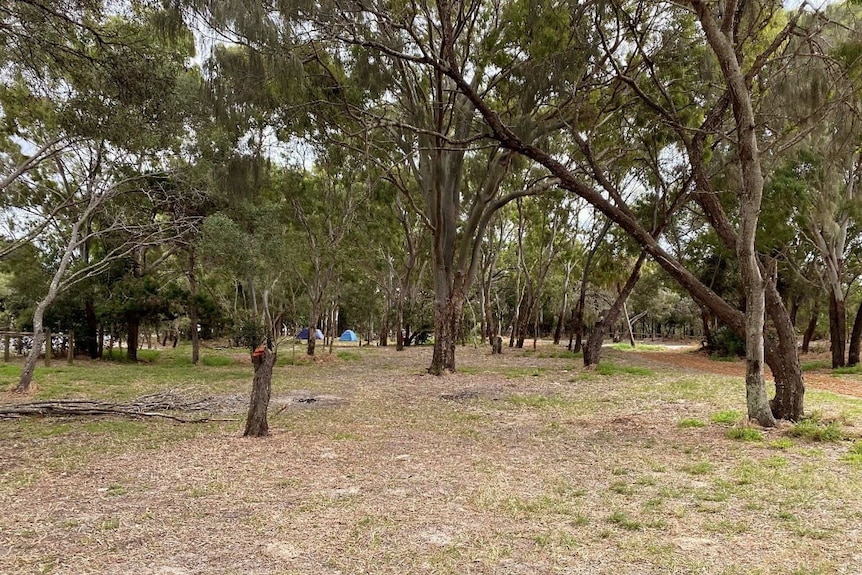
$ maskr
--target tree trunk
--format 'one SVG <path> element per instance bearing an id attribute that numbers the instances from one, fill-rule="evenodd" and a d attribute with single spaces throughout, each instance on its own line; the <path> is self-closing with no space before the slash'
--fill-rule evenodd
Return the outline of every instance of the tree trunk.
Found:
<path id="1" fill-rule="evenodd" d="M 771 340 L 766 341 L 765 358 L 773 373 L 775 389 L 775 396 L 769 403 L 773 417 L 793 421 L 801 420 L 804 415 L 804 381 L 798 354 L 796 332 L 787 310 L 774 282 L 769 281 L 766 290 L 766 308 L 777 334 L 777 344 Z"/>
<path id="2" fill-rule="evenodd" d="M 126 314 L 128 334 L 127 353 L 127 360 L 130 362 L 136 362 L 139 339 L 140 325 L 140 314 L 137 312 L 130 312 Z"/>
<path id="3" fill-rule="evenodd" d="M 457 293 L 444 302 L 435 305 L 435 335 L 434 348 L 431 365 L 428 369 L 429 374 L 436 375 L 441 375 L 447 372 L 456 372 L 455 357 L 455 352 L 457 337 L 459 331 L 464 298 Z"/>
<path id="4" fill-rule="evenodd" d="M 380 332 L 379 345 L 382 347 L 388 347 L 389 319 L 389 312 L 390 306 L 386 305 L 387 309 L 383 317 L 382 324 Z"/>
<path id="5" fill-rule="evenodd" d="M 608 330 L 608 324 L 603 317 L 600 317 L 594 325 L 587 339 L 586 344 L 582 346 L 584 367 L 589 367 L 596 365 L 600 362 L 601 352 L 604 340 Z"/>
<path id="6" fill-rule="evenodd" d="M 776 425 L 769 405 L 764 378 L 764 351 L 765 295 L 766 283 L 761 272 L 755 244 L 758 220 L 761 208 L 764 181 L 757 138 L 757 126 L 751 95 L 739 61 L 740 55 L 735 49 L 732 24 L 727 25 L 736 14 L 723 14 L 720 27 L 709 7 L 701 0 L 692 0 L 692 6 L 703 28 L 708 42 L 718 61 L 730 96 L 737 136 L 737 157 L 743 184 L 738 194 L 739 208 L 739 230 L 736 251 L 739 262 L 746 305 L 745 313 L 746 355 L 746 396 L 749 418 L 768 428 Z"/>
<path id="7" fill-rule="evenodd" d="M 16 393 L 29 393 L 33 375 L 45 338 L 43 331 L 43 322 L 44 312 L 50 303 L 46 298 L 39 302 L 34 312 L 33 327 L 34 333 L 31 350 L 26 359 L 23 367 L 19 382 L 14 391 Z"/>
<path id="8" fill-rule="evenodd" d="M 265 345 L 261 345 L 252 355 L 252 363 L 254 367 L 254 374 L 252 390 L 244 436 L 261 437 L 269 434 L 268 427 L 267 414 L 271 393 L 271 383 L 273 368 L 277 355 Z"/>
<path id="9" fill-rule="evenodd" d="M 703 332 L 703 340 L 708 348 L 712 349 L 714 344 L 710 323 L 711 319 L 708 309 L 704 307 L 701 307 L 701 317 Z"/>
<path id="10" fill-rule="evenodd" d="M 95 307 L 92 295 L 88 295 L 85 304 L 85 311 L 87 328 L 83 338 L 78 338 L 79 340 L 83 339 L 82 344 L 85 349 L 88 356 L 92 359 L 96 359 L 99 357 L 98 334 L 98 320 L 95 313 Z"/>
<path id="11" fill-rule="evenodd" d="M 625 303 L 639 280 L 642 267 L 647 255 L 645 251 L 641 253 L 629 277 L 610 308 L 606 312 L 597 322 L 589 336 L 587 344 L 584 348 L 584 354 L 583 359 L 585 368 L 600 362 L 602 345 L 609 326 L 615 323 L 624 309 Z"/>
<path id="12" fill-rule="evenodd" d="M 849 343 L 848 366 L 854 366 L 860 363 L 860 345 L 862 338 L 862 302 L 860 305 L 855 316 Z"/>
<path id="13" fill-rule="evenodd" d="M 396 351 L 403 351 L 404 347 L 404 341 L 403 310 L 403 301 L 400 295 L 396 305 Z"/>
<path id="14" fill-rule="evenodd" d="M 831 353 L 832 369 L 845 366 L 846 332 L 846 311 L 844 298 L 836 295 L 833 289 L 829 289 L 829 310 Z"/>
<path id="15" fill-rule="evenodd" d="M 809 350 L 810 343 L 815 334 L 819 317 L 820 310 L 819 307 L 819 300 L 815 300 L 813 309 L 810 317 L 809 322 L 803 335 L 802 348 L 802 353 L 807 354 Z"/>
<path id="16" fill-rule="evenodd" d="M 189 262 L 188 277 L 190 289 L 189 304 L 189 316 L 191 327 L 192 359 L 193 365 L 198 365 L 200 357 L 200 349 L 199 334 L 197 329 L 198 321 L 197 288 L 197 284 L 195 272 L 195 258 L 194 247 L 189 250 Z"/>
<path id="17" fill-rule="evenodd" d="M 629 314 L 627 308 L 626 302 L 624 300 L 623 305 L 623 318 L 625 323 L 625 327 L 628 335 L 630 344 L 633 349 L 636 345 L 633 330 Z"/>
<path id="18" fill-rule="evenodd" d="M 793 297 L 789 314 L 791 323 L 795 328 L 797 321 L 798 312 L 802 302 L 802 297 L 800 296 Z"/>

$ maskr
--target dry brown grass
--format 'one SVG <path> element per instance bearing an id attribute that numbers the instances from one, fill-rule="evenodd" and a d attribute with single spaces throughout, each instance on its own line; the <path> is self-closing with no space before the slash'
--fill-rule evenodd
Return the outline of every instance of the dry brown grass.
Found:
<path id="1" fill-rule="evenodd" d="M 276 368 L 273 403 L 272 435 L 263 439 L 241 438 L 241 422 L 193 426 L 160 422 L 41 420 L 0 422 L 0 573 L 104 574 L 467 574 L 862 573 L 862 469 L 842 459 L 850 442 L 817 444 L 785 439 L 785 429 L 767 430 L 763 442 L 741 442 L 726 438 L 726 426 L 710 423 L 711 414 L 727 409 L 745 410 L 741 378 L 678 370 L 645 357 L 610 351 L 606 360 L 617 367 L 646 366 L 652 371 L 606 375 L 581 370 L 579 361 L 508 349 L 501 357 L 468 347 L 458 350 L 463 372 L 439 378 L 424 375 L 430 348 L 353 350 L 361 359 Z M 825 393 L 811 394 L 807 407 L 841 420 L 846 435 L 860 436 L 862 401 Z M 702 420 L 704 428 L 679 428 L 685 418 Z M 313 404 L 290 401 L 297 397 L 320 397 Z"/>

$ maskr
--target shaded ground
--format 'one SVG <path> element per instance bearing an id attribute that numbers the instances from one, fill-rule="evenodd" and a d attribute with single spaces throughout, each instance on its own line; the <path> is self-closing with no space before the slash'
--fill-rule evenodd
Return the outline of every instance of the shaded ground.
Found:
<path id="1" fill-rule="evenodd" d="M 645 359 L 656 361 L 677 367 L 681 369 L 740 377 L 745 377 L 745 364 L 743 360 L 731 361 L 718 361 L 710 359 L 707 355 L 690 351 L 674 349 L 663 352 L 633 352 Z M 858 377 L 853 379 L 839 377 L 824 373 L 806 372 L 803 378 L 807 386 L 855 397 L 862 397 L 862 381 Z"/>
<path id="2" fill-rule="evenodd" d="M 846 460 L 852 441 L 817 444 L 785 437 L 786 428 L 764 431 L 762 441 L 743 442 L 727 439 L 728 426 L 710 423 L 715 413 L 745 409 L 741 379 L 660 364 L 657 354 L 606 353 L 607 374 L 583 371 L 581 361 L 541 346 L 537 352 L 508 350 L 494 358 L 484 349 L 458 348 L 459 374 L 437 378 L 424 375 L 431 349 L 362 349 L 349 359 L 275 368 L 269 438 L 242 439 L 242 421 L 191 426 L 159 421 L 41 419 L 0 423 L 0 574 L 213 575 L 493 574 L 498 575 L 830 574 L 857 575 L 862 564 L 862 467 Z M 842 418 L 846 435 L 859 438 L 862 401 L 828 395 L 809 407 Z M 250 367 L 245 380 L 224 396 L 243 397 L 251 380 Z M 697 421 L 702 427 L 680 427 L 682 421 Z"/>

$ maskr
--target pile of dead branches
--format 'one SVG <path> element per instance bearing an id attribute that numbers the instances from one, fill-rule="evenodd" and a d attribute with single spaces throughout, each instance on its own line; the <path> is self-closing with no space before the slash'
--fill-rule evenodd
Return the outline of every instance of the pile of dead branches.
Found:
<path id="1" fill-rule="evenodd" d="M 173 389 L 161 392 L 142 396 L 128 403 L 114 403 L 102 401 L 69 399 L 39 401 L 0 406 L 0 419 L 10 419 L 37 416 L 121 416 L 135 418 L 157 417 L 185 423 L 197 423 L 217 420 L 209 417 L 186 418 L 167 412 L 210 412 L 217 402 L 210 398 L 200 399 L 190 399 Z M 216 421 L 225 421 L 223 418 Z"/>

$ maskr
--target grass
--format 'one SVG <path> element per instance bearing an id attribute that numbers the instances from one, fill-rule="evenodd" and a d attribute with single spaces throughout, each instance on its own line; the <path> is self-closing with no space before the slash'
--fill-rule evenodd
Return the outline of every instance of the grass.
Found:
<path id="1" fill-rule="evenodd" d="M 632 351 L 641 352 L 664 352 L 668 350 L 667 346 L 637 343 L 635 347 L 633 347 L 628 343 L 617 343 L 612 346 L 613 350 L 624 352 Z"/>
<path id="2" fill-rule="evenodd" d="M 742 413 L 735 410 L 722 410 L 712 415 L 710 419 L 713 423 L 725 425 L 734 425 L 742 419 Z"/>
<path id="3" fill-rule="evenodd" d="M 655 375 L 655 372 L 647 368 L 636 366 L 622 366 L 607 362 L 601 362 L 596 369 L 597 373 L 604 376 L 630 375 L 643 376 L 650 376 Z"/>
<path id="4" fill-rule="evenodd" d="M 801 362 L 801 368 L 803 372 L 831 369 L 831 362 L 827 360 L 812 360 L 814 361 Z"/>
<path id="5" fill-rule="evenodd" d="M 734 427 L 727 430 L 725 434 L 729 439 L 744 441 L 763 441 L 763 433 L 756 429 L 749 427 Z"/>
<path id="6" fill-rule="evenodd" d="M 845 435 L 841 428 L 841 424 L 835 421 L 826 422 L 820 419 L 816 414 L 810 417 L 796 423 L 787 433 L 790 437 L 796 437 L 815 442 L 835 442 L 843 440 Z"/>
<path id="7" fill-rule="evenodd" d="M 522 394 L 514 394 L 506 399 L 511 404 L 517 407 L 524 407 L 537 409 L 566 407 L 572 402 L 559 396 L 528 395 Z"/>
<path id="8" fill-rule="evenodd" d="M 201 364 L 205 366 L 212 367 L 221 367 L 233 365 L 237 363 L 233 358 L 217 355 L 204 355 L 200 360 Z"/>
<path id="9" fill-rule="evenodd" d="M 172 421 L 105 418 L 0 420 L 0 497 L 5 502 L 0 527 L 10 549 L 0 556 L 0 573 L 57 572 L 60 556 L 64 572 L 171 570 L 173 558 L 195 557 L 199 571 L 239 573 L 263 559 L 303 572 L 449 573 L 590 572 L 600 563 L 605 572 L 754 573 L 839 572 L 824 563 L 823 540 L 834 557 L 853 557 L 859 541 L 839 534 L 862 531 L 862 442 L 817 441 L 772 430 L 763 434 L 740 423 L 746 400 L 739 379 L 665 369 L 647 379 L 636 370 L 567 381 L 583 372 L 576 366 L 563 369 L 554 352 L 510 350 L 500 358 L 459 346 L 459 363 L 470 368 L 436 379 L 423 373 L 430 349 L 362 349 L 360 360 L 308 361 L 299 351 L 301 369 L 279 364 L 274 371 L 269 438 L 243 438 L 243 405 L 217 415 L 225 420 L 186 426 Z M 151 363 L 84 362 L 39 369 L 37 395 L 107 398 L 137 396 L 171 388 L 225 396 L 247 395 L 252 374 L 241 350 L 205 350 L 219 365 L 190 366 L 187 346 L 161 351 Z M 862 421 L 862 400 L 826 393 L 805 394 L 812 426 L 822 432 L 840 420 L 843 435 L 855 433 Z M 297 389 L 341 397 L 336 405 L 284 403 Z M 741 545 L 761 552 L 734 554 L 732 563 L 708 561 L 719 549 Z M 612 363 L 643 369 L 636 357 L 607 350 Z M 17 378 L 17 366 L 0 366 L 0 381 L 11 385 Z M 440 397 L 477 389 L 475 401 L 442 401 Z"/>
<path id="10" fill-rule="evenodd" d="M 862 374 L 862 366 L 858 365 L 850 367 L 841 367 L 833 369 L 831 373 L 838 375 L 845 375 L 850 374 L 848 375 Z"/>
<path id="11" fill-rule="evenodd" d="M 856 441 L 846 454 L 841 458 L 853 465 L 862 467 L 862 441 Z"/>

